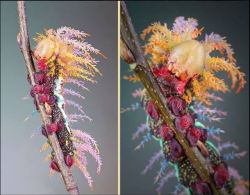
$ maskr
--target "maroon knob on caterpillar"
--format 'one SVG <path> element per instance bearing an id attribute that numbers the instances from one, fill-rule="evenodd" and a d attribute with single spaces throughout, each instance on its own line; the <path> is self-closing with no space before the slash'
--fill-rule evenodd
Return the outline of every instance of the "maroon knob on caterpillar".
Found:
<path id="1" fill-rule="evenodd" d="M 48 132 L 51 134 L 54 132 L 56 132 L 58 129 L 58 127 L 56 123 L 50 123 L 52 124 L 48 124 L 47 127 Z"/>
<path id="2" fill-rule="evenodd" d="M 43 104 L 48 101 L 48 97 L 44 94 L 40 94 L 38 97 L 40 103 Z"/>
<path id="3" fill-rule="evenodd" d="M 51 87 L 49 85 L 45 85 L 43 88 L 43 93 L 49 95 L 51 92 Z"/>
<path id="4" fill-rule="evenodd" d="M 64 157 L 65 163 L 68 167 L 71 167 L 73 165 L 74 161 L 71 155 L 68 155 Z"/>
<path id="5" fill-rule="evenodd" d="M 38 72 L 34 74 L 34 77 L 36 84 L 40 84 L 40 85 L 46 82 L 46 74 L 41 72 Z"/>
<path id="6" fill-rule="evenodd" d="M 164 124 L 160 126 L 160 134 L 164 141 L 170 141 L 174 136 L 174 134 L 171 128 L 170 128 L 166 125 Z"/>
<path id="7" fill-rule="evenodd" d="M 58 165 L 55 160 L 52 160 L 50 164 L 51 169 L 56 170 L 54 171 L 60 172 L 60 170 L 58 166 Z"/>
<path id="8" fill-rule="evenodd" d="M 48 66 L 46 64 L 46 59 L 42 59 L 38 61 L 38 69 L 42 71 L 43 71 L 47 70 Z"/>
<path id="9" fill-rule="evenodd" d="M 212 193 L 210 189 L 208 184 L 207 183 L 202 181 L 198 181 L 197 183 L 193 183 L 191 187 L 193 191 L 194 194 L 201 194 L 212 195 Z"/>
<path id="10" fill-rule="evenodd" d="M 50 105 L 54 105 L 56 102 L 56 97 L 54 96 L 49 96 L 47 100 L 47 103 Z"/>
<path id="11" fill-rule="evenodd" d="M 42 93 L 43 92 L 43 88 L 42 85 L 35 85 L 33 88 L 33 92 L 36 94 Z"/>
<path id="12" fill-rule="evenodd" d="M 196 127 L 193 127 L 189 129 L 187 133 L 187 140 L 188 140 L 190 145 L 193 146 L 195 146 L 196 145 L 198 140 L 200 139 L 201 135 L 201 131 L 200 129 Z"/>
<path id="13" fill-rule="evenodd" d="M 225 166 L 221 165 L 218 165 L 218 166 L 213 169 L 215 169 L 214 178 L 216 185 L 220 188 L 222 188 L 225 183 L 229 180 L 229 175 L 228 171 Z"/>
<path id="14" fill-rule="evenodd" d="M 147 107 L 147 111 L 151 118 L 155 120 L 158 120 L 159 119 L 159 115 L 156 107 L 152 100 L 150 100 L 149 102 L 148 100 Z"/>

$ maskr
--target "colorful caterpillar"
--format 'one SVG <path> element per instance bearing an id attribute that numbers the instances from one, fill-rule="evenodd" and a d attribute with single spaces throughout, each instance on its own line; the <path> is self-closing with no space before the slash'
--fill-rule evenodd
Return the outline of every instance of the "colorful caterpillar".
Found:
<path id="1" fill-rule="evenodd" d="M 190 148 L 195 152 L 199 159 L 209 172 L 210 176 L 215 184 L 217 189 L 223 194 L 248 194 L 248 181 L 243 180 L 236 170 L 226 164 L 227 160 L 244 156 L 246 152 L 238 152 L 238 146 L 230 142 L 222 143 L 219 134 L 225 132 L 218 128 L 212 128 L 205 125 L 206 123 L 220 121 L 227 113 L 209 107 L 213 101 L 223 101 L 220 97 L 216 96 L 212 91 L 221 92 L 227 92 L 228 88 L 224 81 L 215 75 L 216 72 L 227 72 L 232 81 L 231 89 L 235 88 L 237 81 L 239 81 L 238 92 L 244 87 L 245 82 L 244 75 L 235 64 L 236 60 L 233 56 L 234 52 L 224 38 L 217 34 L 212 33 L 205 36 L 205 41 L 199 41 L 195 39 L 202 33 L 203 28 L 197 29 L 198 24 L 196 20 L 192 18 L 177 17 L 171 31 L 166 24 L 154 23 L 143 31 L 140 37 L 144 40 L 147 35 L 151 34 L 144 48 L 145 54 L 150 56 L 149 61 L 150 67 L 164 97 L 176 130 L 185 136 Z M 161 146 L 161 150 L 153 156 L 143 171 L 145 174 L 153 165 L 153 164 L 161 159 L 161 168 L 156 177 L 154 182 L 158 182 L 157 192 L 160 194 L 164 185 L 170 178 L 177 176 L 178 181 L 173 194 L 181 194 L 185 193 L 210 195 L 208 194 L 213 194 L 210 184 L 202 180 L 185 154 L 184 150 L 176 138 L 173 130 L 169 125 L 164 122 L 160 112 L 148 93 L 145 89 L 138 89 L 131 95 L 141 98 L 141 102 L 133 104 L 129 107 L 122 110 L 122 112 L 130 111 L 134 111 L 142 106 L 145 110 L 147 115 L 147 121 L 139 126 L 133 136 L 133 140 L 144 134 L 142 142 L 135 148 L 138 149 L 153 138 L 159 141 Z M 137 75 L 130 75 L 123 78 L 133 82 L 139 81 Z M 216 50 L 220 52 L 221 57 L 212 57 L 212 52 Z M 222 154 L 227 149 L 234 150 L 227 154 Z M 210 138 L 217 143 L 217 148 L 212 142 L 207 140 Z M 168 167 L 173 167 L 174 169 L 168 171 Z"/>
<path id="2" fill-rule="evenodd" d="M 97 161 L 97 173 L 101 171 L 102 162 L 99 154 L 99 150 L 96 142 L 88 133 L 78 130 L 71 129 L 71 124 L 80 120 L 91 120 L 84 111 L 81 105 L 65 97 L 69 95 L 84 99 L 84 97 L 77 91 L 68 88 L 67 84 L 72 84 L 83 90 L 88 90 L 85 85 L 85 81 L 95 82 L 94 78 L 97 74 L 101 74 L 96 65 L 98 61 L 90 55 L 93 53 L 103 55 L 96 49 L 86 42 L 85 39 L 88 34 L 68 27 L 62 27 L 56 30 L 51 29 L 45 31 L 45 34 L 40 34 L 35 39 L 37 44 L 33 54 L 34 58 L 36 59 L 38 72 L 36 72 L 34 76 L 36 84 L 32 89 L 30 93 L 33 98 L 36 93 L 38 96 L 39 104 L 44 105 L 47 114 L 51 119 L 51 124 L 48 125 L 47 129 L 49 133 L 55 132 L 56 134 L 63 153 L 66 165 L 70 167 L 73 165 L 77 166 L 82 172 L 87 180 L 89 186 L 92 188 L 93 184 L 92 178 L 87 169 L 87 162 L 86 153 L 88 153 Z M 52 160 L 50 166 L 52 174 L 56 171 L 60 171 L 58 166 L 54 158 L 54 152 L 52 151 L 49 157 Z M 66 109 L 69 105 L 78 110 L 78 113 L 68 114 Z M 41 131 L 44 136 L 47 137 L 47 133 L 44 126 L 42 126 Z M 48 148 L 50 144 L 48 139 L 47 142 L 41 149 L 44 150 Z"/>

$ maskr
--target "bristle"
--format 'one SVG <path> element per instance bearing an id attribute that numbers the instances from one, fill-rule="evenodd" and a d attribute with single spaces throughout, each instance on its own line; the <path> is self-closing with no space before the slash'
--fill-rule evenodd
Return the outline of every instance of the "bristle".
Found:
<path id="1" fill-rule="evenodd" d="M 78 92 L 71 89 L 64 88 L 64 94 L 66 95 L 70 95 L 78 97 L 79 98 L 84 99 L 86 98 L 79 93 Z"/>
<path id="2" fill-rule="evenodd" d="M 142 134 L 149 130 L 149 128 L 147 124 L 146 123 L 142 123 L 141 125 L 137 127 L 137 130 L 134 134 L 133 132 L 132 139 L 132 140 L 136 140 L 134 139 L 139 138 L 140 134 Z"/>
<path id="3" fill-rule="evenodd" d="M 146 174 L 152 167 L 155 163 L 164 157 L 162 150 L 159 151 L 153 155 L 144 169 L 143 168 L 142 174 Z"/>
<path id="4" fill-rule="evenodd" d="M 93 189 L 93 180 L 89 173 L 87 169 L 87 167 L 80 163 L 78 159 L 76 158 L 75 157 L 76 165 L 81 171 L 85 177 L 87 181 L 90 188 Z"/>

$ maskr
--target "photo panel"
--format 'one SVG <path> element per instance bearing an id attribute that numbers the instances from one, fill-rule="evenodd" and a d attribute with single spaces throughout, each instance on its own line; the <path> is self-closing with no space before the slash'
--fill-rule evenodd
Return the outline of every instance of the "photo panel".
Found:
<path id="1" fill-rule="evenodd" d="M 142 1 L 127 1 L 121 3 L 120 23 L 121 29 L 120 51 L 121 61 L 120 69 L 121 95 L 121 194 L 209 194 L 228 193 L 248 194 L 249 166 L 249 149 L 249 125 L 248 121 L 249 113 L 249 74 L 248 35 L 249 2 L 211 1 Z"/>
<path id="2" fill-rule="evenodd" d="M 114 1 L 42 1 L 8 2 L 1 2 L 1 155 L 1 194 L 117 194 L 118 188 L 118 165 L 117 161 L 118 155 L 117 145 L 118 141 L 118 121 L 117 117 L 118 87 L 117 73 L 118 49 L 117 43 L 118 35 L 118 3 Z M 26 54 L 27 48 L 24 39 L 29 38 L 32 52 Z M 25 13 L 27 25 L 28 37 L 26 35 L 24 15 Z M 19 46 L 17 42 L 17 35 L 20 30 L 20 24 L 22 30 L 18 37 Z M 34 66 L 29 62 L 33 57 Z"/>

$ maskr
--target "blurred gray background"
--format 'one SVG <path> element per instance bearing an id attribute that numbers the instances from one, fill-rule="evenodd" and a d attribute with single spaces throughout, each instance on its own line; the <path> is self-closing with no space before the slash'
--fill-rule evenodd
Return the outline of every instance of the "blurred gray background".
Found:
<path id="1" fill-rule="evenodd" d="M 246 73 L 247 84 L 240 94 L 236 95 L 235 92 L 225 94 L 221 94 L 224 99 L 222 103 L 215 105 L 217 107 L 228 112 L 228 116 L 220 123 L 209 124 L 212 126 L 217 126 L 227 131 L 223 137 L 224 141 L 230 140 L 239 145 L 242 150 L 248 151 L 247 156 L 240 160 L 229 161 L 230 165 L 237 168 L 242 175 L 249 180 L 249 86 L 249 2 L 233 2 L 191 1 L 187 2 L 179 1 L 169 1 L 161 2 L 157 1 L 139 2 L 131 1 L 127 3 L 128 10 L 131 16 L 136 32 L 140 34 L 147 26 L 154 22 L 160 21 L 162 23 L 167 23 L 171 28 L 174 19 L 178 16 L 192 17 L 198 19 L 199 27 L 205 27 L 204 32 L 209 33 L 214 32 L 227 37 L 228 42 L 232 45 L 236 54 L 235 56 L 242 71 Z M 146 144 L 144 148 L 138 151 L 134 151 L 135 146 L 140 143 L 140 139 L 132 142 L 131 138 L 132 134 L 136 129 L 138 125 L 145 121 L 145 112 L 141 109 L 137 111 L 128 113 L 121 114 L 121 190 L 122 194 L 156 194 L 155 188 L 158 186 L 153 181 L 160 167 L 159 163 L 155 165 L 153 169 L 144 176 L 141 173 L 151 156 L 160 149 L 159 143 L 153 140 Z M 142 87 L 140 84 L 133 84 L 125 80 L 121 80 L 121 106 L 126 107 L 137 101 L 131 95 L 135 88 Z M 174 189 L 175 180 L 171 180 L 163 189 L 163 194 L 170 194 Z M 121 75 L 128 74 L 128 66 L 123 61 L 121 64 Z M 226 75 L 223 76 L 227 79 Z"/>
<path id="2" fill-rule="evenodd" d="M 35 36 L 37 32 L 43 32 L 43 29 L 56 28 L 63 26 L 69 26 L 86 32 L 92 35 L 86 39 L 91 44 L 102 51 L 109 59 L 97 58 L 101 61 L 98 65 L 103 75 L 97 78 L 98 83 L 94 85 L 87 85 L 91 92 L 83 92 L 85 100 L 73 99 L 82 104 L 87 114 L 94 119 L 92 123 L 87 121 L 74 126 L 85 130 L 94 137 L 99 145 L 102 159 L 103 159 L 103 168 L 99 176 L 95 173 L 96 165 L 92 157 L 88 155 L 89 166 L 89 170 L 94 179 L 94 191 L 91 192 L 84 177 L 76 167 L 73 172 L 79 186 L 82 194 L 117 194 L 117 34 L 117 2 L 82 2 L 72 1 L 68 2 L 60 1 L 51 2 L 47 1 L 39 2 L 26 2 L 26 13 L 28 21 L 28 28 L 31 38 Z M 42 161 L 48 152 L 39 153 L 41 145 L 46 141 L 44 137 L 38 133 L 34 138 L 30 138 L 31 134 L 36 132 L 41 124 L 39 114 L 34 115 L 29 121 L 23 122 L 26 116 L 30 115 L 34 108 L 33 101 L 30 99 L 25 101 L 21 99 L 29 93 L 30 87 L 26 79 L 26 70 L 23 57 L 16 42 L 16 36 L 19 29 L 17 14 L 17 7 L 16 2 L 1 2 L 1 194 L 65 194 L 66 191 L 62 180 L 58 174 L 49 178 L 49 163 Z M 34 41 L 32 40 L 32 46 L 34 46 Z"/>

